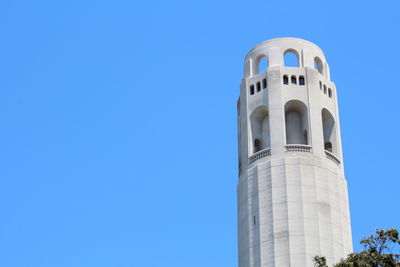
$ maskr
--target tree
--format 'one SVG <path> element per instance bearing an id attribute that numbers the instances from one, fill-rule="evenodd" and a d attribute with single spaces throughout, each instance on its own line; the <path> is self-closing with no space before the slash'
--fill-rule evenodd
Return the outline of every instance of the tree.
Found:
<path id="1" fill-rule="evenodd" d="M 399 232 L 397 229 L 391 228 L 387 230 L 377 229 L 375 234 L 365 238 L 362 238 L 360 242 L 363 246 L 363 250 L 360 252 L 355 252 L 348 255 L 347 258 L 343 259 L 332 267 L 400 267 L 400 253 L 399 244 L 400 246 Z M 327 267 L 326 260 L 324 257 L 318 256 L 314 256 L 314 267 Z"/>
<path id="2" fill-rule="evenodd" d="M 327 267 L 326 260 L 326 258 L 324 257 L 318 256 L 316 256 L 313 258 L 314 262 L 314 267 Z"/>

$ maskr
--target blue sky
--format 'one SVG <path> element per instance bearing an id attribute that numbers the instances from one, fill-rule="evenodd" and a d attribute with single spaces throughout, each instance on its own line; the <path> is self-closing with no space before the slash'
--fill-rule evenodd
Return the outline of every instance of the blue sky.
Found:
<path id="1" fill-rule="evenodd" d="M 242 73 L 244 56 L 255 44 L 268 39 L 286 36 L 308 39 L 324 50 L 331 69 L 331 76 L 338 88 L 345 167 L 349 188 L 354 246 L 359 249 L 358 240 L 378 227 L 400 227 L 399 200 L 399 110 L 400 88 L 399 81 L 400 1 L 208 1 L 100 1 L 9 1 L 3 0 L 0 11 L 0 266 L 15 267 L 100 267 L 104 266 L 165 267 L 204 267 L 237 266 L 236 213 L 237 153 L 236 105 Z"/>

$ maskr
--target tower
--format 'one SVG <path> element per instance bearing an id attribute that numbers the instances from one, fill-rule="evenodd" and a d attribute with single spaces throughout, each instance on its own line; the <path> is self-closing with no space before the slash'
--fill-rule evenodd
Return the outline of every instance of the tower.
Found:
<path id="1" fill-rule="evenodd" d="M 351 231 L 347 189 L 347 183 L 344 176 L 336 88 L 335 84 L 330 80 L 329 68 L 322 50 L 310 41 L 294 38 L 279 38 L 264 42 L 254 47 L 245 58 L 244 77 L 241 84 L 238 106 L 239 158 L 239 177 L 237 189 L 238 199 L 238 221 L 239 267 L 308 267 L 313 266 L 312 258 L 316 255 L 325 256 L 329 264 L 336 262 L 352 251 Z M 289 54 L 297 59 L 297 67 L 287 67 L 284 60 Z M 267 60 L 266 68 L 262 69 L 259 64 Z"/>

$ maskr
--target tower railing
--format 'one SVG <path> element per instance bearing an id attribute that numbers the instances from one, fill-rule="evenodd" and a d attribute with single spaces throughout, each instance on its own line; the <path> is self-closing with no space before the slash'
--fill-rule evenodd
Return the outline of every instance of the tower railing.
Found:
<path id="1" fill-rule="evenodd" d="M 249 157 L 249 164 L 251 164 L 259 159 L 263 158 L 264 157 L 270 156 L 271 155 L 270 150 L 270 148 L 265 148 L 267 149 L 264 149 L 260 151 L 256 152 L 256 153 Z"/>
<path id="2" fill-rule="evenodd" d="M 335 162 L 335 163 L 340 164 L 341 162 L 334 154 L 326 150 L 325 151 L 326 157 L 330 159 Z"/>
<path id="3" fill-rule="evenodd" d="M 308 145 L 300 144 L 292 144 L 288 145 L 285 145 L 285 151 L 288 152 L 312 152 L 312 146 Z"/>

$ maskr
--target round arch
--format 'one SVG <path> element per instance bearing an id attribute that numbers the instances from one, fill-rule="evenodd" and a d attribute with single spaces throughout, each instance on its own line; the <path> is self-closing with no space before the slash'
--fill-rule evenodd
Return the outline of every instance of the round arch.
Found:
<path id="1" fill-rule="evenodd" d="M 314 68 L 322 75 L 324 75 L 324 64 L 323 64 L 321 59 L 319 57 L 315 57 L 314 60 Z"/>
<path id="2" fill-rule="evenodd" d="M 268 56 L 265 54 L 261 54 L 257 56 L 254 61 L 254 73 L 255 75 L 261 72 L 263 72 L 267 70 L 269 64 L 268 60 Z"/>
<path id="3" fill-rule="evenodd" d="M 283 54 L 283 66 L 288 67 L 299 67 L 301 66 L 300 61 L 300 59 L 298 51 L 292 48 L 285 50 Z"/>
<path id="4" fill-rule="evenodd" d="M 268 109 L 264 106 L 258 106 L 252 113 L 250 117 L 251 125 L 252 148 L 253 153 L 255 153 L 266 148 L 270 148 L 270 135 L 269 118 Z"/>
<path id="5" fill-rule="evenodd" d="M 285 111 L 285 118 L 286 140 L 286 144 L 301 144 L 308 145 L 310 140 L 309 136 L 309 132 L 308 111 L 307 106 L 302 102 L 298 100 L 291 100 L 286 103 L 284 107 Z"/>
<path id="6" fill-rule="evenodd" d="M 321 111 L 321 115 L 323 128 L 323 135 L 324 149 L 332 153 L 337 155 L 337 140 L 336 127 L 336 123 L 334 118 L 330 112 L 325 108 L 324 107 Z"/>

